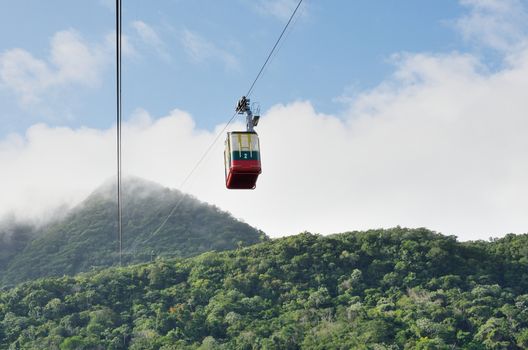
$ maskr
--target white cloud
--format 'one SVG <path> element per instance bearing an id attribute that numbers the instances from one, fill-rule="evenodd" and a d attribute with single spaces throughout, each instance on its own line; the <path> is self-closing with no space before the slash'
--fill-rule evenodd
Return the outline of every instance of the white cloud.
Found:
<path id="1" fill-rule="evenodd" d="M 2 184 L 2 195 L 0 202 L 1 214 L 11 211 L 22 217 L 32 217 L 45 215 L 60 203 L 72 203 L 89 193 L 91 187 L 99 183 L 101 174 L 108 174 L 112 164 L 112 159 L 108 151 L 112 146 L 112 138 L 111 131 L 101 131 L 83 128 L 75 130 L 67 128 L 51 128 L 43 124 L 37 124 L 30 128 L 24 136 L 12 135 L 0 143 L 0 158 L 3 165 L 1 178 Z"/>
<path id="2" fill-rule="evenodd" d="M 144 44 L 153 47 L 160 57 L 166 60 L 170 60 L 170 55 L 168 54 L 166 45 L 155 30 L 149 25 L 142 21 L 139 20 L 132 22 L 132 26 Z"/>
<path id="3" fill-rule="evenodd" d="M 508 65 L 490 73 L 475 55 L 453 54 L 402 54 L 395 56 L 396 70 L 392 76 L 373 90 L 356 93 L 350 101 L 350 108 L 341 116 L 319 114 L 308 101 L 275 106 L 264 114 L 258 128 L 261 139 L 263 172 L 255 191 L 227 191 L 224 186 L 222 143 L 218 143 L 184 189 L 201 199 L 215 204 L 274 236 L 296 233 L 303 230 L 325 233 L 399 225 L 412 227 L 423 226 L 466 239 L 486 238 L 512 232 L 526 232 L 528 225 L 528 119 L 525 114 L 528 109 L 528 50 L 518 47 L 513 57 L 509 51 L 502 51 L 508 59 Z M 39 124 L 29 129 L 26 135 L 13 135 L 0 142 L 0 215 L 12 211 L 34 216 L 65 201 L 77 202 L 114 173 L 114 129 L 106 130 L 55 128 Z M 214 132 L 197 129 L 190 115 L 176 109 L 167 116 L 155 120 L 145 111 L 138 111 L 135 117 L 124 125 L 124 172 L 147 178 L 177 188 L 220 129 L 220 124 Z M 209 60 L 215 47 L 187 30 L 189 54 L 197 61 Z M 31 76 L 47 77 L 51 69 L 29 55 L 19 55 Z M 492 1 L 471 2 L 476 6 L 488 6 L 500 4 Z M 77 79 L 75 74 L 63 73 L 69 79 Z M 243 128 L 241 121 L 234 128 Z"/>
<path id="4" fill-rule="evenodd" d="M 255 191 L 227 191 L 224 186 L 222 142 L 218 143 L 184 190 L 230 211 L 236 216 L 274 236 L 297 233 L 303 230 L 325 233 L 400 225 L 413 227 L 423 226 L 466 239 L 486 238 L 512 232 L 526 232 L 528 203 L 528 120 L 525 116 L 528 104 L 525 94 L 528 89 L 528 51 L 515 65 L 493 73 L 484 72 L 476 57 L 465 55 L 405 55 L 400 57 L 393 77 L 375 89 L 358 95 L 346 114 L 340 117 L 317 113 L 308 101 L 275 106 L 264 114 L 258 129 L 261 139 L 263 171 Z M 2 171 L 0 210 L 47 207 L 69 197 L 78 200 L 114 172 L 114 165 L 114 130 L 68 129 L 37 125 L 29 130 L 25 137 L 14 136 L 0 144 L 0 162 L 7 171 Z M 124 126 L 124 167 L 127 173 L 150 179 L 172 187 L 177 187 L 210 143 L 221 126 L 212 132 L 197 129 L 190 115 L 177 110 L 155 121 L 143 110 Z M 241 121 L 232 128 L 244 128 Z"/>
<path id="5" fill-rule="evenodd" d="M 51 40 L 50 57 L 46 60 L 35 58 L 31 53 L 19 48 L 11 49 L 0 54 L 0 85 L 14 93 L 22 106 L 28 108 L 39 104 L 42 99 L 53 91 L 74 86 L 80 86 L 93 87 L 99 84 L 106 57 L 105 49 L 99 46 L 87 44 L 75 30 L 67 30 L 56 33 Z"/>
<path id="6" fill-rule="evenodd" d="M 187 54 L 191 59 L 193 61 L 197 63 L 203 63 L 208 61 L 217 60 L 221 61 L 227 69 L 235 69 L 238 65 L 238 61 L 235 56 L 228 51 L 218 47 L 203 37 L 196 33 L 186 29 L 182 32 L 181 41 Z"/>
<path id="7" fill-rule="evenodd" d="M 466 39 L 491 48 L 502 51 L 512 51 L 524 46 L 526 42 L 526 36 L 528 33 L 528 14 L 524 4 L 519 0 L 460 0 L 460 3 L 470 9 L 468 15 L 461 17 L 456 23 L 458 28 Z"/>

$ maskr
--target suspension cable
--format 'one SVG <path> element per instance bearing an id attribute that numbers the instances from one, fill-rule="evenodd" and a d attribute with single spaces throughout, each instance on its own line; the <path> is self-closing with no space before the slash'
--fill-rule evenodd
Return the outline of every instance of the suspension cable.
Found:
<path id="1" fill-rule="evenodd" d="M 265 68 L 282 38 L 300 6 L 303 1 L 304 0 L 300 0 L 288 20 L 281 33 L 270 52 L 261 68 L 245 96 L 248 97 L 250 96 L 255 85 L 258 80 L 263 72 L 264 68 Z"/>
<path id="2" fill-rule="evenodd" d="M 121 0 L 116 0 L 116 111 L 117 153 L 117 221 L 118 231 L 117 233 L 118 243 L 119 265 L 122 266 L 122 239 L 123 237 L 122 222 L 122 151 L 121 139 L 122 133 L 122 97 L 121 92 L 122 86 L 121 75 L 121 65 L 122 27 L 122 5 Z"/>
<path id="3" fill-rule="evenodd" d="M 283 29 L 269 53 L 267 57 L 249 88 L 245 96 L 248 97 L 251 95 L 256 84 L 259 79 L 263 74 L 264 70 L 289 26 L 296 14 L 303 0 L 299 0 L 298 4 L 293 11 Z M 235 112 L 222 129 L 221 129 L 208 147 L 182 182 L 179 188 L 181 191 L 188 181 L 198 168 L 210 152 L 216 143 L 238 114 L 236 110 Z M 169 219 L 179 207 L 185 197 L 182 191 L 182 196 L 172 209 L 164 220 L 152 234 L 143 243 L 147 242 L 162 229 Z"/>

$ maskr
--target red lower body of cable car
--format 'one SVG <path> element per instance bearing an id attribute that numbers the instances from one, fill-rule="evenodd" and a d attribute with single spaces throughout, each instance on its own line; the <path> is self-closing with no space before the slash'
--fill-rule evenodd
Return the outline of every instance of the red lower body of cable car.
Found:
<path id="1" fill-rule="evenodd" d="M 228 170 L 226 174 L 226 187 L 229 189 L 254 189 L 256 186 L 257 179 L 261 172 L 261 167 L 260 160 L 232 160 L 231 165 Z"/>

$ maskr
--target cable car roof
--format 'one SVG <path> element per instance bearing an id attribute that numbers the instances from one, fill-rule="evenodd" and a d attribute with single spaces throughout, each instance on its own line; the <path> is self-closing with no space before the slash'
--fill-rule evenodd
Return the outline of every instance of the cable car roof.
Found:
<path id="1" fill-rule="evenodd" d="M 228 134 L 258 134 L 254 131 L 230 131 L 232 132 L 228 132 Z"/>

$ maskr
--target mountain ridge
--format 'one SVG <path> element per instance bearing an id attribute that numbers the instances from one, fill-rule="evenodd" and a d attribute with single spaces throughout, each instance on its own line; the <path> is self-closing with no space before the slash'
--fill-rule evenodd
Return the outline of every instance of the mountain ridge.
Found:
<path id="1" fill-rule="evenodd" d="M 229 214 L 214 206 L 201 202 L 193 197 L 149 181 L 137 178 L 128 178 L 123 183 L 123 264 L 148 261 L 157 256 L 191 256 L 205 251 L 230 249 L 259 242 L 268 238 L 264 233 L 253 228 L 247 224 L 238 221 Z M 29 279 L 50 275 L 74 274 L 78 272 L 107 267 L 118 263 L 119 259 L 117 252 L 116 187 L 115 182 L 107 181 L 91 193 L 85 200 L 75 207 L 62 219 L 52 224 L 39 234 L 34 234 L 21 251 L 14 255 L 4 269 L 2 280 L 4 284 L 20 282 Z M 177 203 L 179 208 L 168 217 Z M 168 218 L 166 224 L 160 229 L 160 224 Z"/>

